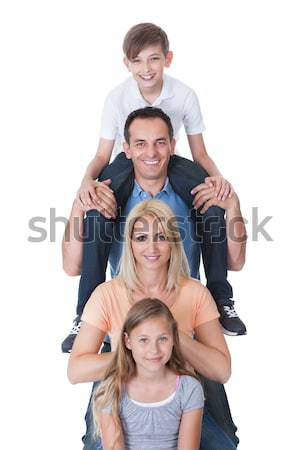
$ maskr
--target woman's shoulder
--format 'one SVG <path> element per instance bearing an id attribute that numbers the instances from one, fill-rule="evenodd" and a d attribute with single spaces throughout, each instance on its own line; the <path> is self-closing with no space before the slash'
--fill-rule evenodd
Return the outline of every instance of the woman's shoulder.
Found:
<path id="1" fill-rule="evenodd" d="M 125 290 L 125 286 L 123 281 L 122 281 L 121 277 L 116 277 L 112 279 L 103 283 L 99 284 L 95 290 L 100 292 L 101 293 L 105 292 L 109 293 L 119 291 L 123 291 Z"/>
<path id="2" fill-rule="evenodd" d="M 181 277 L 179 284 L 179 287 L 182 292 L 187 291 L 189 291 L 191 296 L 195 294 L 199 296 L 203 294 L 206 294 L 207 290 L 207 289 L 200 281 L 190 277 Z"/>

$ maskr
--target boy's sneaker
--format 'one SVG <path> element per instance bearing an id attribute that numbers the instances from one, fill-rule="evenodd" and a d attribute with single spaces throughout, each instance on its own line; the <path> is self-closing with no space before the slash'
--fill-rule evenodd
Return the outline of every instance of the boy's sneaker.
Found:
<path id="1" fill-rule="evenodd" d="M 217 307 L 220 314 L 220 318 L 219 318 L 224 334 L 232 336 L 242 335 L 246 335 L 246 327 L 239 317 L 234 307 L 234 301 L 228 299 L 225 300 L 221 300 L 217 301 Z"/>
<path id="2" fill-rule="evenodd" d="M 62 343 L 61 348 L 63 353 L 70 353 L 72 349 L 73 344 L 76 337 L 79 332 L 81 325 L 81 320 L 80 316 L 78 316 L 74 319 L 72 328 L 69 334 Z"/>

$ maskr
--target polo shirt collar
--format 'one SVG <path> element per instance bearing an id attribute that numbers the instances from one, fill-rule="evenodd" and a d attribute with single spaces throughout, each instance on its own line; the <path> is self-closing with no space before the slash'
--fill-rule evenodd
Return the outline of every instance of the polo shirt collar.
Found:
<path id="1" fill-rule="evenodd" d="M 154 102 L 151 106 L 158 106 L 164 100 L 168 98 L 173 97 L 173 92 L 172 85 L 170 77 L 164 74 L 163 77 L 163 84 L 161 92 L 159 96 Z M 133 96 L 137 99 L 144 101 L 146 103 L 145 99 L 142 96 L 139 90 L 138 85 L 134 78 L 132 76 L 130 79 L 131 83 L 131 87 Z"/>

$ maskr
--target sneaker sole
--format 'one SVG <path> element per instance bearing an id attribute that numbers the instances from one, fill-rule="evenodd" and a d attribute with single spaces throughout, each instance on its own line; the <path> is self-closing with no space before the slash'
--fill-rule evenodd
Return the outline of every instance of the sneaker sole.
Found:
<path id="1" fill-rule="evenodd" d="M 247 334 L 246 330 L 244 333 L 232 332 L 228 330 L 227 330 L 222 326 L 221 325 L 222 330 L 225 335 L 232 336 L 242 336 Z"/>

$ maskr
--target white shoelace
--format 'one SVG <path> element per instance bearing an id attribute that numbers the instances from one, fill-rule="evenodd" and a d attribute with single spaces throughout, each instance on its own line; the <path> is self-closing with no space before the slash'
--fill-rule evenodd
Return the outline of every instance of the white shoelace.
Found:
<path id="1" fill-rule="evenodd" d="M 70 332 L 70 334 L 78 334 L 81 326 L 81 322 L 82 321 L 76 322 L 77 321 L 73 322 L 73 324 L 72 328 Z"/>
<path id="2" fill-rule="evenodd" d="M 223 308 L 225 312 L 229 318 L 234 318 L 238 317 L 238 315 L 235 310 L 233 306 L 223 306 Z"/>

